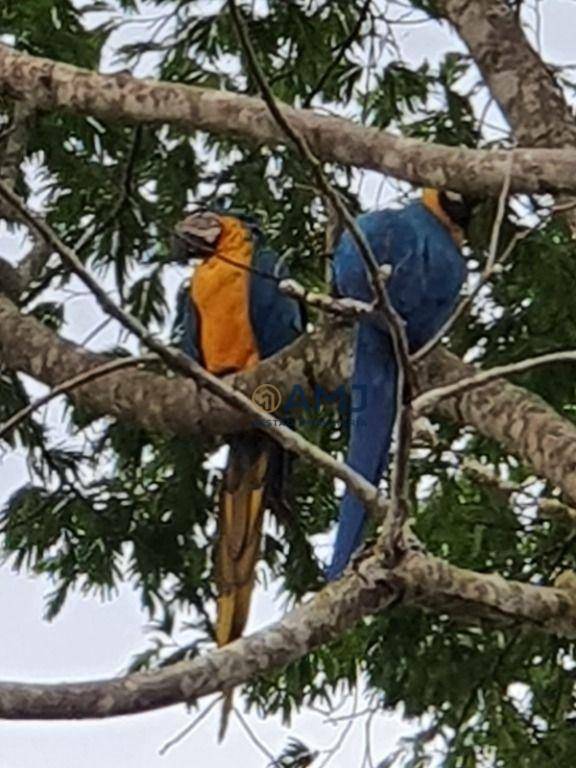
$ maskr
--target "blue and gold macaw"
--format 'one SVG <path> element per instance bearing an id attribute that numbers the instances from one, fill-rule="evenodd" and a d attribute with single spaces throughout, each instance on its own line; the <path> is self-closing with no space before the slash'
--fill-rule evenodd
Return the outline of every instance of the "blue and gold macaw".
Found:
<path id="1" fill-rule="evenodd" d="M 453 311 L 466 273 L 465 264 L 459 247 L 471 215 L 471 204 L 457 193 L 426 189 L 421 200 L 398 210 L 382 210 L 362 215 L 356 220 L 379 264 L 393 267 L 386 287 L 392 304 L 404 321 L 410 350 L 414 353 L 436 334 Z M 397 367 L 390 334 L 372 318 L 359 321 L 352 381 L 352 397 L 360 399 L 351 424 L 347 463 L 376 486 L 387 467 L 397 405 Z M 341 502 L 339 524 L 332 561 L 327 570 L 329 581 L 338 578 L 361 543 L 366 514 L 363 505 L 355 495 L 348 491 Z M 335 289 L 339 295 L 369 301 L 373 296 L 363 260 L 350 233 L 346 232 L 340 239 L 334 254 Z"/>
<path id="2" fill-rule="evenodd" d="M 177 226 L 174 241 L 174 256 L 179 261 L 201 260 L 193 272 L 186 290 L 181 296 L 177 322 L 182 328 L 182 345 L 185 352 L 214 374 L 221 375 L 248 370 L 294 341 L 304 331 L 304 318 L 300 305 L 280 292 L 278 282 L 288 276 L 287 269 L 279 260 L 276 253 L 266 246 L 264 236 L 256 221 L 247 216 L 204 211 L 189 215 Z M 241 636 L 247 621 L 255 575 L 255 566 L 260 550 L 262 521 L 265 505 L 281 494 L 282 476 L 286 463 L 281 448 L 265 435 L 256 430 L 231 437 L 229 455 L 220 491 L 218 537 L 216 557 L 217 607 L 216 640 L 220 647 Z M 224 733 L 231 704 L 231 693 L 225 704 L 220 736 Z"/>

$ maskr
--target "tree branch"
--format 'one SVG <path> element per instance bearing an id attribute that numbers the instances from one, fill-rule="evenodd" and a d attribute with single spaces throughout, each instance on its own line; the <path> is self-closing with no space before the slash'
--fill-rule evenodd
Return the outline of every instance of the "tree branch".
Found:
<path id="1" fill-rule="evenodd" d="M 157 361 L 158 357 L 154 355 L 143 355 L 145 356 L 121 358 L 109 361 L 64 381 L 45 395 L 38 398 L 12 416 L 0 426 L 0 439 L 4 438 L 19 424 L 34 412 L 60 395 L 69 393 L 79 387 L 97 379 L 128 368 L 139 366 L 144 363 Z"/>
<path id="2" fill-rule="evenodd" d="M 0 45 L 0 91 L 18 98 L 30 98 L 37 108 L 45 110 L 63 109 L 78 114 L 91 115 L 105 121 L 121 119 L 138 124 L 163 122 L 177 124 L 188 130 L 205 130 L 215 135 L 231 136 L 272 146 L 286 142 L 283 133 L 267 112 L 266 105 L 259 99 L 221 91 L 149 80 L 143 81 L 127 75 L 101 75 L 84 69 L 21 53 Z M 316 115 L 312 110 L 296 109 L 283 105 L 281 111 L 307 140 L 313 152 L 322 160 L 375 170 L 419 185 L 453 189 L 466 193 L 497 195 L 505 177 L 508 152 L 498 150 L 476 150 L 447 147 L 399 137 L 340 118 Z M 516 151 L 511 178 L 511 192 L 576 192 L 576 150 L 524 149 Z"/>
<path id="3" fill-rule="evenodd" d="M 437 6 L 456 29 L 468 47 L 492 94 L 508 119 L 520 146 L 541 147 L 574 147 L 576 140 L 576 125 L 574 117 L 552 72 L 529 43 L 511 6 L 503 0 L 437 0 Z"/>
<path id="4" fill-rule="evenodd" d="M 357 319 L 363 316 L 373 315 L 375 310 L 375 302 L 369 303 L 345 297 L 343 298 L 334 297 L 326 294 L 308 290 L 303 285 L 292 279 L 284 279 L 279 283 L 279 288 L 282 293 L 295 299 L 303 302 L 326 313 L 348 318 Z"/>
<path id="5" fill-rule="evenodd" d="M 560 362 L 576 362 L 576 350 L 568 350 L 549 353 L 520 361 L 495 367 L 491 369 L 479 371 L 475 374 L 453 383 L 444 385 L 427 391 L 414 400 L 413 405 L 414 409 L 424 412 L 436 407 L 442 400 L 465 393 L 494 381 L 503 377 L 525 372 L 538 367 Z"/>
<path id="6" fill-rule="evenodd" d="M 454 26 L 468 47 L 492 94 L 503 111 L 520 146 L 565 148 L 569 152 L 576 144 L 576 123 L 573 112 L 551 70 L 529 43 L 513 9 L 505 0 L 438 0 L 438 9 Z M 572 209 L 565 215 L 573 233 L 576 233 L 576 212 Z"/>
<path id="7" fill-rule="evenodd" d="M 57 719 L 102 718 L 148 711 L 180 703 L 190 703 L 215 692 L 244 683 L 261 674 L 269 673 L 302 657 L 315 648 L 337 637 L 364 617 L 379 613 L 402 599 L 405 603 L 436 612 L 448 613 L 470 623 L 486 622 L 529 629 L 571 638 L 576 637 L 576 595 L 570 590 L 508 582 L 498 575 L 480 574 L 452 566 L 436 558 L 411 551 L 393 570 L 384 568 L 378 556 L 368 557 L 358 565 L 358 570 L 325 588 L 308 602 L 297 607 L 277 623 L 238 640 L 222 648 L 154 672 L 138 673 L 115 679 L 63 684 L 0 683 L 0 719 Z"/>
<path id="8" fill-rule="evenodd" d="M 461 425 L 470 425 L 534 468 L 535 473 L 548 479 L 576 503 L 576 426 L 560 416 L 538 396 L 503 380 L 497 380 L 442 401 L 437 410 L 439 415 Z M 98 417 L 108 415 L 151 431 L 204 437 L 233 433 L 250 428 L 251 420 L 209 393 L 200 390 L 191 379 L 171 378 L 150 372 L 131 371 L 110 375 L 79 387 L 71 393 L 72 400 Z M 250 395 L 261 384 L 273 384 L 287 398 L 294 386 L 299 386 L 312 401 L 315 386 L 331 392 L 350 378 L 352 330 L 343 326 L 336 332 L 331 324 L 302 337 L 281 353 L 262 362 L 253 371 L 225 378 L 234 388 Z M 23 315 L 6 296 L 0 296 L 0 361 L 9 369 L 27 374 L 51 387 L 110 360 L 62 338 L 31 316 Z M 475 375 L 477 370 L 444 349 L 438 349 L 417 365 L 416 376 L 419 393 Z"/>
<path id="9" fill-rule="evenodd" d="M 497 379 L 444 400 L 438 405 L 437 412 L 444 418 L 474 427 L 481 434 L 497 442 L 505 449 L 533 467 L 536 473 L 560 488 L 572 501 L 576 501 L 576 426 L 558 415 L 539 397 L 518 386 Z M 428 359 L 418 366 L 419 384 L 422 392 L 476 375 L 477 371 L 473 365 L 465 364 L 444 349 L 437 349 Z"/>
<path id="10" fill-rule="evenodd" d="M 209 393 L 201 391 L 193 381 L 141 371 L 110 375 L 79 387 L 71 393 L 71 399 L 79 405 L 90 410 L 95 417 L 109 415 L 151 431 L 191 436 L 231 434 L 249 428 L 251 420 Z M 61 338 L 53 331 L 31 316 L 22 314 L 8 298 L 0 295 L 0 360 L 9 369 L 27 374 L 51 387 L 109 361 L 108 357 L 88 351 L 79 345 Z M 293 385 L 298 384 L 308 396 L 312 395 L 312 385 L 316 384 L 327 390 L 334 390 L 347 378 L 350 332 L 343 328 L 335 334 L 332 327 L 301 338 L 280 354 L 263 362 L 250 372 L 225 378 L 234 388 L 250 395 L 262 384 L 273 383 L 285 398 Z"/>
<path id="11" fill-rule="evenodd" d="M 11 189 L 15 188 L 26 153 L 30 125 L 33 120 L 36 110 L 32 102 L 26 100 L 14 102 L 11 127 L 6 133 L 4 146 L 0 154 L 0 176 Z M 37 277 L 50 255 L 50 250 L 45 241 L 33 235 L 33 246 L 30 252 L 15 266 L 0 258 L 0 291 L 16 301 L 33 278 Z M 21 223 L 17 211 L 3 201 L 0 205 L 0 217 L 15 223 Z"/>
<path id="12" fill-rule="evenodd" d="M 365 1 L 359 12 L 356 22 L 348 35 L 342 42 L 338 49 L 334 54 L 329 64 L 317 82 L 306 96 L 302 103 L 304 108 L 309 108 L 314 98 L 322 89 L 333 73 L 337 68 L 349 49 L 357 39 L 361 30 L 362 26 L 368 15 L 372 0 L 365 0 Z"/>

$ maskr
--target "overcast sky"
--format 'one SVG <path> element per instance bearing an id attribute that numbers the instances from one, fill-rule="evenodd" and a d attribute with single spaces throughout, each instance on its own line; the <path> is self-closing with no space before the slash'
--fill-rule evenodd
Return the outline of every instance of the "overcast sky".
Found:
<path id="1" fill-rule="evenodd" d="M 0 613 L 4 622 L 0 650 L 0 678 L 23 681 L 62 681 L 112 676 L 122 671 L 132 654 L 144 648 L 147 642 L 143 629 L 146 619 L 139 607 L 137 595 L 126 585 L 110 602 L 102 603 L 92 597 L 72 596 L 54 623 L 43 621 L 44 602 L 51 585 L 44 579 L 15 575 L 6 566 L 0 570 Z M 156 767 L 187 768 L 196 765 L 217 768 L 239 761 L 251 766 L 265 766 L 269 761 L 247 736 L 238 720 L 233 719 L 223 747 L 215 742 L 220 708 L 216 707 L 191 735 L 161 758 L 159 748 L 189 723 L 191 718 L 182 705 L 159 712 L 98 722 L 64 723 L 22 723 L 0 722 L 0 768 L 120 768 Z M 324 715 L 307 711 L 295 719 L 290 729 L 281 725 L 278 718 L 269 718 L 265 723 L 254 716 L 247 718 L 259 739 L 277 756 L 291 734 L 298 737 L 317 750 L 331 747 L 342 733 L 343 723 L 326 725 Z M 545 58 L 553 64 L 575 64 L 576 0 L 542 0 L 540 42 Z M 406 27 L 399 35 L 406 60 L 416 67 L 425 58 L 435 61 L 448 49 L 462 48 L 457 38 L 444 26 L 432 23 Z M 378 716 L 372 723 L 372 752 L 375 760 L 382 759 L 410 728 L 399 716 Z M 91 299 L 80 297 L 66 304 L 66 335 L 80 342 L 101 319 Z M 0 453 L 0 504 L 29 477 L 23 453 Z M 365 719 L 357 721 L 331 765 L 361 765 L 365 744 Z M 282 605 L 269 594 L 258 593 L 248 629 L 262 627 L 281 614 Z M 22 238 L 0 229 L 0 254 L 16 261 L 24 248 Z M 366 207 L 373 206 L 382 177 L 370 173 L 363 188 Z M 46 409 L 45 420 L 59 436 L 61 405 L 54 403 Z M 109 328 L 90 343 L 97 350 L 116 340 L 114 328 Z M 336 715 L 351 713 L 354 701 L 346 701 Z M 129 27 L 132 41 L 144 32 L 136 26 Z M 490 120 L 499 123 L 497 109 L 492 109 Z M 148 15 L 157 15 L 157 8 L 148 8 Z M 355 705 L 362 710 L 366 704 L 360 700 Z"/>

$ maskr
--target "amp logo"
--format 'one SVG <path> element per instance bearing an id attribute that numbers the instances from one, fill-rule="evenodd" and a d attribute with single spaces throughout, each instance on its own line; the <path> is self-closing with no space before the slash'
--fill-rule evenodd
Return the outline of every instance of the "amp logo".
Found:
<path id="1" fill-rule="evenodd" d="M 299 385 L 292 387 L 284 401 L 279 390 L 276 386 L 267 383 L 259 385 L 252 394 L 252 401 L 268 413 L 273 413 L 280 417 L 295 417 L 317 413 L 325 406 L 335 406 L 342 417 L 360 413 L 366 409 L 366 388 L 361 385 L 352 385 L 349 396 L 343 384 L 334 390 L 327 390 L 319 386 L 315 386 L 311 394 L 307 393 L 303 387 Z"/>

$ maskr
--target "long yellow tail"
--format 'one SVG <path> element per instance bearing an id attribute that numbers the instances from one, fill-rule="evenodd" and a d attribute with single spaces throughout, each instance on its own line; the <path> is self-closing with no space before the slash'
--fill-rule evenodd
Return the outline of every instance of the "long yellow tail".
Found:
<path id="1" fill-rule="evenodd" d="M 219 530 L 216 561 L 216 579 L 218 591 L 218 603 L 216 633 L 218 646 L 222 646 L 242 636 L 248 617 L 257 561 L 260 549 L 262 522 L 265 498 L 265 488 L 269 462 L 269 443 L 259 435 L 247 435 L 236 438 L 231 447 L 220 498 Z M 224 736 L 232 706 L 232 689 L 226 693 L 219 734 L 219 740 Z"/>

